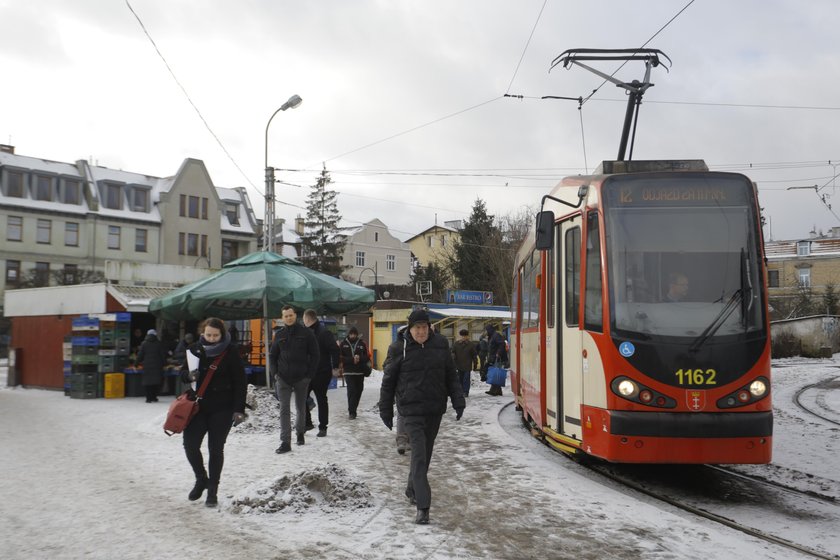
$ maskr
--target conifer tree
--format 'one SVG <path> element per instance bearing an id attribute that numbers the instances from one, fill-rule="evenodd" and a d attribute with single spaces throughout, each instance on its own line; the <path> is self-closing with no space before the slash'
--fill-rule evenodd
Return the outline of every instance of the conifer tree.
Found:
<path id="1" fill-rule="evenodd" d="M 501 271 L 495 270 L 494 259 L 488 258 L 488 251 L 494 247 L 498 247 L 501 240 L 499 229 L 494 225 L 493 217 L 487 214 L 485 202 L 477 197 L 470 215 L 454 244 L 454 250 L 449 262 L 449 266 L 459 290 L 491 290 L 495 282 L 495 278 Z"/>
<path id="2" fill-rule="evenodd" d="M 302 256 L 300 260 L 308 267 L 332 276 L 338 277 L 345 268 L 341 263 L 343 253 L 346 242 L 346 238 L 342 235 L 339 225 L 341 218 L 338 208 L 336 191 L 328 189 L 328 185 L 332 182 L 325 165 L 316 182 L 311 188 L 306 204 L 307 212 L 304 224 L 304 233 L 301 237 Z"/>

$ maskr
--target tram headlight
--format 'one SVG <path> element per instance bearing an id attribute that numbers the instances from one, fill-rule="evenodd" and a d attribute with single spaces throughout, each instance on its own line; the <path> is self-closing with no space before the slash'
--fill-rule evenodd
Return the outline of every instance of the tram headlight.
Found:
<path id="1" fill-rule="evenodd" d="M 755 398 L 759 398 L 765 395 L 767 391 L 767 386 L 765 382 L 761 379 L 757 379 L 752 382 L 749 387 L 750 392 Z"/>
<path id="2" fill-rule="evenodd" d="M 628 379 L 623 379 L 625 380 L 620 381 L 617 387 L 618 391 L 622 396 L 627 397 L 631 397 L 635 395 L 638 391 L 638 386 L 632 381 Z"/>

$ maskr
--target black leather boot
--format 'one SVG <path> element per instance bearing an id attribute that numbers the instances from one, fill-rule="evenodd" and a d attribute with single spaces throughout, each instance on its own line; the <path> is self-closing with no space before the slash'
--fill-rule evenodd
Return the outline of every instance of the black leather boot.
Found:
<path id="1" fill-rule="evenodd" d="M 195 484 L 188 496 L 189 501 L 195 501 L 199 499 L 203 493 L 207 486 L 208 481 L 206 476 L 201 478 L 197 478 Z"/>
<path id="2" fill-rule="evenodd" d="M 207 495 L 205 503 L 206 507 L 214 507 L 218 505 L 217 493 L 218 487 L 218 483 L 209 482 L 207 486 Z"/>
<path id="3" fill-rule="evenodd" d="M 419 509 L 418 508 L 415 520 L 415 524 L 429 524 L 429 508 Z"/>

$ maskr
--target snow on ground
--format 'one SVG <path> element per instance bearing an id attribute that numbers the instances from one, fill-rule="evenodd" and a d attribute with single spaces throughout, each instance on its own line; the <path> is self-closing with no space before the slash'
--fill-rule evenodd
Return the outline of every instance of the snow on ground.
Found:
<path id="1" fill-rule="evenodd" d="M 73 400 L 59 392 L 19 388 L 0 391 L 0 556 L 5 559 L 66 558 L 220 558 L 441 559 L 460 558 L 637 559 L 796 558 L 795 554 L 604 483 L 527 435 L 521 428 L 507 388 L 504 398 L 484 395 L 485 386 L 476 379 L 463 420 L 456 422 L 452 410 L 444 418 L 430 470 L 433 497 L 430 526 L 413 525 L 414 509 L 403 495 L 410 457 L 396 454 L 393 434 L 380 423 L 376 408 L 381 372 L 375 372 L 367 381 L 357 420 L 347 419 L 345 388 L 330 390 L 331 422 L 326 439 L 307 432 L 306 444 L 278 457 L 277 411 L 270 396 L 257 394 L 258 407 L 248 422 L 233 430 L 228 441 L 218 509 L 185 499 L 194 481 L 178 436 L 166 437 L 161 428 L 171 396 L 149 405 L 142 398 Z M 838 481 L 838 433 L 792 409 L 791 396 L 798 387 L 839 373 L 832 359 L 782 362 L 775 371 L 776 427 L 774 464 Z"/>

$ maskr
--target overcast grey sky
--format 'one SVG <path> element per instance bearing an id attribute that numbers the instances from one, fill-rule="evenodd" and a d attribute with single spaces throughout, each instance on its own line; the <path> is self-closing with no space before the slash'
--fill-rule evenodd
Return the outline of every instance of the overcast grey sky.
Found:
<path id="1" fill-rule="evenodd" d="M 260 218 L 263 212 L 265 127 L 269 117 L 293 93 L 305 99 L 301 107 L 275 116 L 269 132 L 269 164 L 278 168 L 278 179 L 303 187 L 277 185 L 277 216 L 291 219 L 302 211 L 307 193 L 323 163 L 332 174 L 346 226 L 380 218 L 403 240 L 438 221 L 467 218 L 477 196 L 485 200 L 491 213 L 506 214 L 536 203 L 562 176 L 590 171 L 603 159 L 615 159 L 626 99 L 615 86 L 605 85 L 579 110 L 576 102 L 538 99 L 546 95 L 585 97 L 603 81 L 582 69 L 548 69 L 553 58 L 569 48 L 628 48 L 646 46 L 663 50 L 674 62 L 670 72 L 657 67 L 640 113 L 634 159 L 703 158 L 713 169 L 743 172 L 759 184 L 759 195 L 775 239 L 792 239 L 840 225 L 840 202 L 832 178 L 840 169 L 838 81 L 840 77 L 840 6 L 834 0 L 707 0 L 593 1 L 541 0 L 327 0 L 307 2 L 280 0 L 0 0 L 0 66 L 3 70 L 3 102 L 0 106 L 0 142 L 14 144 L 19 154 L 69 162 L 88 157 L 100 165 L 158 176 L 174 175 L 185 157 L 202 159 L 218 187 L 246 186 Z M 627 81 L 644 77 L 641 63 L 623 67 L 616 76 Z M 174 79 L 130 8 L 136 13 L 178 79 Z M 610 74 L 619 64 L 598 66 Z M 821 191 L 787 188 L 817 185 Z"/>

